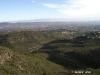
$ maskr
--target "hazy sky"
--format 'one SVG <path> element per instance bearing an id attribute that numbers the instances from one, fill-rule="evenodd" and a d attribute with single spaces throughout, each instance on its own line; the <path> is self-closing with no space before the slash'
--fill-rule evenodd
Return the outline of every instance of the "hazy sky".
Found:
<path id="1" fill-rule="evenodd" d="M 77 20 L 81 19 L 82 20 L 86 19 L 89 20 L 87 19 L 96 20 L 100 20 L 100 0 L 0 0 L 0 22 L 7 21 L 25 20 L 43 19 L 58 18 L 66 18 L 64 19 L 69 20 L 73 19 L 72 20 L 76 19 Z"/>

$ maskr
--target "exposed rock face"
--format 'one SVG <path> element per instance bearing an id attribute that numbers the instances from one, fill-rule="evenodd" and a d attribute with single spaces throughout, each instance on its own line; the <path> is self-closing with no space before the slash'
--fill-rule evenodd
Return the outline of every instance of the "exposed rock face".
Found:
<path id="1" fill-rule="evenodd" d="M 3 64 L 12 57 L 13 53 L 7 48 L 3 47 L 0 46 L 0 64 Z"/>

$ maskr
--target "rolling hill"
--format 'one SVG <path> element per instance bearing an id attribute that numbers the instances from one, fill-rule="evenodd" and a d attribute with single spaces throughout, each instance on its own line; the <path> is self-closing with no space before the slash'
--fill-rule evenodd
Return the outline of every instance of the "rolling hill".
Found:
<path id="1" fill-rule="evenodd" d="M 73 38 L 73 35 L 69 34 L 62 34 L 61 32 L 53 31 L 49 32 L 31 31 L 19 31 L 19 32 L 1 33 L 0 36 L 0 74 L 3 75 L 71 75 L 75 74 L 75 75 L 77 74 L 72 72 L 79 71 L 88 71 L 92 72 L 87 74 L 90 75 L 95 75 L 100 74 L 100 59 L 99 61 L 100 55 L 100 38 L 94 37 L 93 39 L 91 33 L 85 36 L 77 36 Z M 84 73 L 81 75 L 86 75 L 86 73 Z"/>

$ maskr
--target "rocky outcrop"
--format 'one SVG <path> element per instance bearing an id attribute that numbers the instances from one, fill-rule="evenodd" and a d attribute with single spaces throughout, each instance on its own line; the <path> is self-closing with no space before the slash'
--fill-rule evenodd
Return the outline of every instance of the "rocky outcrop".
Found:
<path id="1" fill-rule="evenodd" d="M 0 64 L 3 64 L 12 57 L 13 54 L 10 50 L 10 49 L 3 47 L 0 46 Z"/>

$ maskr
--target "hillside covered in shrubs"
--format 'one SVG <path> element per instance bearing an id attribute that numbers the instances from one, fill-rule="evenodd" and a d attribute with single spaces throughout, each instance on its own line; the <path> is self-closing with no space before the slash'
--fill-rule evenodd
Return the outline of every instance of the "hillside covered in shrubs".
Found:
<path id="1" fill-rule="evenodd" d="M 73 35 L 69 33 L 70 34 L 64 34 L 60 32 L 55 31 L 49 32 L 31 31 L 19 31 L 19 32 L 1 33 L 0 36 L 0 74 L 3 75 L 71 75 L 76 74 L 75 71 L 88 71 L 92 72 L 87 74 L 90 75 L 95 75 L 100 74 L 100 42 L 99 33 L 84 33 L 84 35 L 78 35 L 74 37 L 73 38 L 74 33 Z M 81 74 L 84 75 L 88 75 L 85 73 Z"/>

